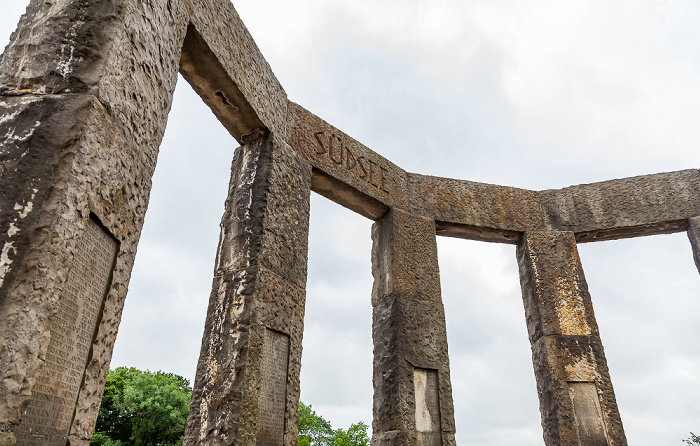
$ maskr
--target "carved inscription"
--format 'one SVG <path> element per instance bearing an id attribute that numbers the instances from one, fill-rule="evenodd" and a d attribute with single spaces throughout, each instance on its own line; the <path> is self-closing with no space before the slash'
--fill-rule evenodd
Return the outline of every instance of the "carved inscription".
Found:
<path id="1" fill-rule="evenodd" d="M 75 257 L 59 301 L 57 313 L 50 318 L 49 326 L 51 333 L 48 349 L 30 399 L 22 410 L 21 422 L 15 435 L 19 446 L 50 445 L 65 446 L 85 368 L 103 303 L 117 251 L 117 242 L 90 218 L 77 244 Z"/>
<path id="2" fill-rule="evenodd" d="M 323 132 L 313 133 L 317 143 L 317 148 L 316 155 L 321 156 L 327 156 L 333 164 L 350 172 L 356 170 L 357 176 L 381 191 L 387 192 L 387 176 L 388 170 L 380 164 L 364 156 L 356 156 L 347 146 L 342 138 L 336 135 Z"/>
<path id="3" fill-rule="evenodd" d="M 439 401 L 439 391 L 437 370 L 429 369 L 415 368 L 413 376 L 414 380 L 415 404 L 416 434 L 417 446 L 440 446 L 441 444 Z"/>
<path id="4" fill-rule="evenodd" d="M 569 382 L 568 387 L 574 410 L 579 436 L 581 446 L 607 446 L 608 444 L 598 393 L 595 383 L 589 382 Z"/>
<path id="5" fill-rule="evenodd" d="M 261 377 L 262 381 L 258 404 L 258 427 L 257 446 L 283 446 L 285 423 L 289 346 L 289 336 L 266 328 L 263 348 Z"/>

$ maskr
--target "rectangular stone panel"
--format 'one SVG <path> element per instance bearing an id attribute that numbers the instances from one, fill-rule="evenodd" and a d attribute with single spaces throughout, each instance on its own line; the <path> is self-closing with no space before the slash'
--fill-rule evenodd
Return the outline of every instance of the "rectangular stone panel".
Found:
<path id="1" fill-rule="evenodd" d="M 118 247 L 116 240 L 90 218 L 86 223 L 85 229 L 77 243 L 74 260 L 59 301 L 57 313 L 51 317 L 49 324 L 51 335 L 45 360 L 40 370 L 30 399 L 23 408 L 21 421 L 16 434 L 17 446 L 46 445 L 65 445 L 74 414 L 75 405 L 98 322 L 101 314 L 104 297 L 108 289 Z"/>
<path id="2" fill-rule="evenodd" d="M 282 446 L 284 439 L 288 368 L 289 360 L 289 335 L 265 328 L 261 373 L 261 388 L 258 405 L 258 427 L 257 446 Z"/>
<path id="3" fill-rule="evenodd" d="M 597 390 L 595 383 L 589 382 L 569 382 L 568 387 L 576 419 L 576 423 L 578 428 L 579 438 L 581 446 L 608 446 L 603 417 Z"/>
<path id="4" fill-rule="evenodd" d="M 415 415 L 416 419 L 416 437 L 418 446 L 437 446 L 441 445 L 440 424 L 439 395 L 438 376 L 437 370 L 432 369 L 414 368 Z"/>

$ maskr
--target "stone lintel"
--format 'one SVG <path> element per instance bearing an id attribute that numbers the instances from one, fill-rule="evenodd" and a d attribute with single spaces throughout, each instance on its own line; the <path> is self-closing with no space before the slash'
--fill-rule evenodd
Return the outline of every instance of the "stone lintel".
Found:
<path id="1" fill-rule="evenodd" d="M 304 288 L 306 281 L 308 242 L 308 226 L 310 205 L 311 166 L 286 145 L 271 135 L 238 148 L 234 154 L 229 192 L 221 225 L 222 229 L 216 264 L 217 271 L 226 272 L 256 265 L 262 265 Z"/>
<path id="2" fill-rule="evenodd" d="M 363 215 L 373 218 L 378 218 L 390 207 L 407 208 L 406 187 L 406 173 L 400 168 L 362 144 L 319 118 L 295 103 L 289 102 L 288 144 L 312 165 L 327 177 L 314 182 L 318 188 L 314 190 L 330 199 Z"/>
<path id="3" fill-rule="evenodd" d="M 700 273 L 700 217 L 694 217 L 688 220 L 688 236 L 690 240 L 695 263 Z"/>
<path id="4" fill-rule="evenodd" d="M 256 112 L 216 57 L 195 27 L 190 24 L 184 42 L 180 64 L 180 72 L 201 98 L 212 110 L 219 120 L 234 138 L 241 144 L 254 140 L 269 133 L 267 126 L 261 121 Z"/>
<path id="5" fill-rule="evenodd" d="M 598 336 L 544 336 L 532 345 L 533 362 L 540 400 L 540 407 L 545 444 L 575 446 L 582 444 L 598 446 L 621 445 L 627 444 L 614 393 L 602 345 Z"/>
<path id="6" fill-rule="evenodd" d="M 517 248 L 517 254 L 523 298 L 530 341 L 535 342 L 543 336 L 554 335 L 598 335 L 598 330 L 590 297 L 576 246 L 574 234 L 569 232 L 539 231 L 541 232 L 526 232 Z"/>
<path id="7" fill-rule="evenodd" d="M 262 266 L 256 266 L 216 275 L 210 300 L 184 444 L 219 445 L 232 444 L 254 446 L 260 443 L 262 428 L 272 413 L 284 413 L 283 445 L 292 445 L 297 435 L 299 384 L 305 293 L 304 289 Z M 261 401 L 259 391 L 274 383 L 264 382 L 266 367 L 270 366 L 266 343 L 271 333 L 288 340 L 289 353 L 285 363 L 271 363 L 276 367 L 287 367 L 286 382 L 281 388 L 284 392 L 273 401 Z M 270 424 L 279 426 L 279 422 Z"/>
<path id="8" fill-rule="evenodd" d="M 249 113 L 250 109 L 257 118 L 264 124 L 264 128 L 284 139 L 286 130 L 287 100 L 286 93 L 274 74 L 231 2 L 218 0 L 191 1 L 191 24 L 212 53 L 205 58 L 207 65 L 216 69 L 215 74 L 211 76 L 204 71 L 208 81 L 202 84 L 198 81 L 193 83 L 208 93 L 205 99 L 217 104 L 216 110 L 228 119 L 235 113 L 242 114 L 252 125 L 255 120 Z M 244 107 L 236 112 L 224 103 L 224 100 L 237 107 L 241 97 L 251 108 Z M 195 52 L 190 52 L 186 55 L 193 62 L 197 62 Z M 241 143 L 248 141 L 250 137 L 241 139 Z M 226 76 L 222 76 L 220 68 L 224 69 Z M 232 85 L 226 85 L 228 79 L 232 81 Z M 217 91 L 221 91 L 223 98 L 217 95 Z M 192 69 L 187 70 L 188 76 Z"/>
<path id="9" fill-rule="evenodd" d="M 591 241 L 661 233 L 678 232 L 685 230 L 682 221 L 700 215 L 700 172 L 694 169 L 634 177 L 568 187 L 558 190 L 547 190 L 539 192 L 548 228 L 555 230 L 576 232 L 579 241 Z"/>
<path id="10" fill-rule="evenodd" d="M 517 232 L 545 229 L 538 194 L 534 191 L 462 180 L 451 179 L 408 173 L 409 198 L 411 197 L 411 209 L 414 214 L 430 218 L 438 222 L 439 228 L 445 231 L 444 235 L 517 244 Z"/>

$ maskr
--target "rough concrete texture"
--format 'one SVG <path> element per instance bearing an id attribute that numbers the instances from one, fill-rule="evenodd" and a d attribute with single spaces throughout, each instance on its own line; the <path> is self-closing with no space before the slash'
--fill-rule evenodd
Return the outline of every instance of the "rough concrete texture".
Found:
<path id="1" fill-rule="evenodd" d="M 75 252 L 75 242 L 92 213 L 121 244 L 103 314 L 94 339 L 82 384 L 68 441 L 73 444 L 84 443 L 92 433 L 147 202 L 151 178 L 174 87 L 184 26 L 184 5 L 179 2 L 96 1 L 61 1 L 50 4 L 33 0 L 0 61 L 0 105 L 5 113 L 2 119 L 4 137 L 0 151 L 0 180 L 6 193 L 0 197 L 3 223 L 9 226 L 2 239 L 3 253 L 0 263 L 0 310 L 3 322 L 0 333 L 0 430 L 10 442 L 20 411 L 32 389 L 50 339 L 47 321 L 55 311 Z"/>
<path id="2" fill-rule="evenodd" d="M 652 234 L 685 231 L 685 221 L 700 214 L 700 173 L 696 170 L 685 170 L 676 172 L 649 175 L 568 187 L 560 190 L 549 190 L 540 192 L 547 227 L 553 230 L 576 232 L 578 242 L 592 241 Z"/>
<path id="3" fill-rule="evenodd" d="M 207 0 L 205 1 L 191 1 L 192 9 L 191 22 L 204 40 L 238 90 L 240 91 L 267 129 L 284 139 L 286 130 L 287 100 L 285 92 L 245 26 L 229 0 Z M 198 89 L 198 84 L 194 83 L 195 89 Z"/>
<path id="4" fill-rule="evenodd" d="M 284 145 L 279 145 L 271 135 L 237 149 L 232 165 L 230 188 L 222 221 L 215 279 L 209 306 L 186 434 L 185 444 L 220 444 L 255 445 L 258 441 L 261 419 L 268 415 L 259 408 L 258 396 L 264 383 L 260 379 L 264 359 L 262 354 L 265 330 L 271 329 L 289 336 L 290 348 L 286 391 L 284 445 L 296 444 L 296 428 L 306 275 L 311 168 L 306 162 Z"/>
<path id="5" fill-rule="evenodd" d="M 408 174 L 409 193 L 412 212 L 417 215 L 423 215 L 438 222 L 438 235 L 464 237 L 504 243 L 518 243 L 519 232 L 545 229 L 538 194 L 534 191 L 467 181 L 413 174 Z"/>
<path id="6" fill-rule="evenodd" d="M 406 188 L 406 172 L 352 138 L 296 104 L 290 102 L 289 108 L 288 141 L 291 147 L 305 158 L 312 166 L 325 174 L 327 181 L 315 184 L 314 191 L 352 210 L 374 219 L 380 218 L 389 206 L 407 209 Z M 345 188 L 336 186 L 332 179 L 351 187 Z"/>
<path id="7" fill-rule="evenodd" d="M 417 435 L 416 420 L 416 398 L 414 386 L 414 369 L 437 370 L 437 390 L 440 418 L 440 434 L 432 444 L 453 444 L 455 428 L 444 313 L 440 292 L 434 224 L 432 220 L 413 216 L 397 209 L 393 209 L 374 225 L 372 259 L 375 284 L 373 289 L 374 394 L 373 445 L 418 445 L 425 434 Z"/>
<path id="8" fill-rule="evenodd" d="M 546 445 L 626 445 L 625 439 L 591 303 L 576 246 L 574 234 L 569 232 L 542 232 L 524 233 L 517 251 L 523 297 L 537 383 L 544 436 Z M 584 416 L 575 411 L 569 386 L 571 382 L 594 383 L 600 401 L 577 402 L 578 407 L 599 405 L 603 411 L 600 419 Z M 605 437 L 586 437 L 586 430 L 578 428 L 587 423 L 604 425 Z"/>
<path id="9" fill-rule="evenodd" d="M 688 230 L 688 235 L 690 240 L 695 263 L 700 273 L 700 217 L 694 217 L 689 219 Z"/>

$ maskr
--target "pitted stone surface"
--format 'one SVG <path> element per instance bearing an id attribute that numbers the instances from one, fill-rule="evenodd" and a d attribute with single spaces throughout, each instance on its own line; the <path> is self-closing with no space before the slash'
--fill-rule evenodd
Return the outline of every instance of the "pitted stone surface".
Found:
<path id="1" fill-rule="evenodd" d="M 285 139 L 287 112 L 287 100 L 286 93 L 277 79 L 230 1 L 226 0 L 191 1 L 191 22 L 207 44 L 236 87 L 240 90 L 259 118 L 271 132 Z"/>
<path id="2" fill-rule="evenodd" d="M 374 243 L 372 260 L 374 281 L 372 302 L 374 306 L 387 296 L 397 295 L 442 303 L 441 294 L 434 221 L 426 218 L 415 217 L 401 210 L 393 209 L 383 218 L 381 223 L 375 223 L 371 231 Z"/>
<path id="3" fill-rule="evenodd" d="M 406 172 L 352 138 L 296 104 L 290 102 L 288 140 L 291 147 L 300 154 L 315 168 L 323 172 L 328 179 L 324 182 L 319 182 L 313 190 L 344 206 L 370 218 L 376 219 L 381 217 L 389 206 L 407 209 L 406 190 Z M 346 188 L 336 187 L 330 179 L 334 179 L 352 189 L 352 195 Z"/>
<path id="4" fill-rule="evenodd" d="M 70 445 L 86 445 L 92 433 L 148 201 L 151 180 L 179 69 L 234 137 L 244 145 L 235 155 L 207 321 L 188 428 L 186 444 L 296 444 L 310 189 L 377 222 L 373 230 L 373 335 L 375 344 L 373 445 L 455 444 L 449 365 L 435 241 L 435 234 L 518 245 L 518 262 L 547 445 L 626 444 L 588 292 L 575 243 L 687 230 L 700 271 L 700 172 L 694 170 L 657 174 L 541 192 L 409 173 L 290 101 L 229 0 L 59 0 L 51 2 L 32 0 L 0 61 L 0 201 L 0 391 L 0 446 L 12 446 L 23 412 L 29 418 L 41 409 L 42 366 L 57 347 L 59 331 L 48 320 L 66 315 L 58 299 L 71 287 L 70 268 L 80 254 L 79 236 L 94 223 L 119 242 L 110 288 L 106 292 L 74 407 L 55 410 L 74 413 L 67 440 Z M 439 429 L 427 430 L 419 405 L 439 404 Z M 416 384 L 416 370 L 426 371 L 425 388 Z"/>
<path id="5" fill-rule="evenodd" d="M 527 232 L 518 246 L 517 253 L 520 270 L 520 278 L 528 330 L 531 342 L 537 341 L 540 337 L 550 335 L 598 335 L 598 329 L 595 320 L 590 296 L 583 272 L 573 233 L 540 231 L 542 232 Z"/>
<path id="6" fill-rule="evenodd" d="M 416 215 L 423 215 L 440 222 L 443 226 L 443 231 L 439 235 L 453 235 L 506 243 L 518 243 L 517 232 L 545 229 L 538 193 L 534 191 L 467 181 L 413 174 L 408 174 L 408 183 L 411 200 L 411 208 Z M 469 237 L 469 229 L 476 233 Z M 467 226 L 462 228 L 453 225 Z"/>
<path id="7" fill-rule="evenodd" d="M 642 176 L 568 187 L 560 190 L 549 190 L 540 192 L 545 218 L 550 229 L 578 233 L 580 242 L 671 232 L 685 231 L 684 221 L 700 214 L 700 173 L 696 170 L 681 171 Z"/>

